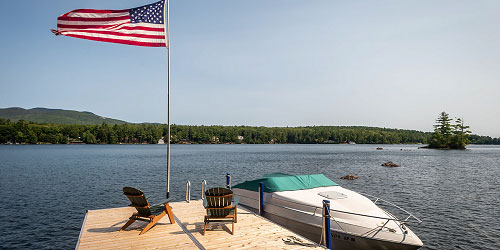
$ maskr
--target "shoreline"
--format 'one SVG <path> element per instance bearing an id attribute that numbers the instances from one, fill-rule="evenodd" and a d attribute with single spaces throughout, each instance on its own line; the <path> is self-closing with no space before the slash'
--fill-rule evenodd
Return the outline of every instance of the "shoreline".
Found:
<path id="1" fill-rule="evenodd" d="M 395 145 L 408 146 L 418 146 L 418 149 L 427 149 L 450 150 L 454 149 L 440 148 L 429 148 L 427 144 L 409 143 L 383 144 L 379 143 L 375 143 L 355 144 L 354 145 L 343 143 L 282 143 L 275 143 L 271 144 L 267 143 L 256 143 L 252 144 L 242 143 L 171 143 L 171 145 L 343 145 L 353 147 L 351 146 L 362 145 L 362 146 L 369 145 L 386 145 L 391 146 Z M 35 144 L 23 143 L 14 143 L 10 144 L 4 143 L 0 145 L 1 146 L 15 146 L 38 145 L 168 145 L 166 144 L 160 144 L 138 143 L 128 143 L 106 144 L 97 144 L 74 143 L 62 144 L 40 143 Z M 500 146 L 500 144 L 469 144 L 466 146 Z M 419 146 L 420 145 L 425 145 L 423 146 Z"/>

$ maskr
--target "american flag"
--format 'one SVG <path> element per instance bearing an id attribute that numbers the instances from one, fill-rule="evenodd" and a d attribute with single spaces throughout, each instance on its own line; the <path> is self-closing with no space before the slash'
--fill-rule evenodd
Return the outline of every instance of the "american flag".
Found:
<path id="1" fill-rule="evenodd" d="M 121 10 L 108 10 L 78 9 L 59 16 L 57 20 L 57 30 L 51 30 L 55 34 L 91 40 L 132 45 L 154 47 L 166 47 L 164 16 L 164 1 L 160 1 L 155 3 L 136 8 Z"/>

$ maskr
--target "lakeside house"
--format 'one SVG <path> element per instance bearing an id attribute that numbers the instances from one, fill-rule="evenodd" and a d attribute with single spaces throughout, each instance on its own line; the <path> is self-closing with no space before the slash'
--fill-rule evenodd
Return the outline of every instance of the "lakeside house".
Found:
<path id="1" fill-rule="evenodd" d="M 158 144 L 165 144 L 164 137 L 163 137 L 159 139 L 157 143 Z"/>

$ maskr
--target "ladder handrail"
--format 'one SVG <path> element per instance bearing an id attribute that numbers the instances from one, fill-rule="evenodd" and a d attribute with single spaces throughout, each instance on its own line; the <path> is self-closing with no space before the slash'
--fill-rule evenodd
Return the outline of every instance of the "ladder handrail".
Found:
<path id="1" fill-rule="evenodd" d="M 206 180 L 204 180 L 201 182 L 202 188 L 201 186 L 201 191 L 202 195 L 201 193 L 201 198 L 204 199 L 205 195 L 206 187 L 207 189 L 207 184 Z"/>
<path id="2" fill-rule="evenodd" d="M 190 202 L 191 186 L 191 184 L 189 180 L 187 180 L 186 183 L 186 198 L 185 198 L 188 203 Z"/>

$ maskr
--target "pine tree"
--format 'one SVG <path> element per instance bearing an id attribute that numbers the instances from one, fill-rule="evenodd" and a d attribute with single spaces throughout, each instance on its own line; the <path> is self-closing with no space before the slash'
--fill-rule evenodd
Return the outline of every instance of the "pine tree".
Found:
<path id="1" fill-rule="evenodd" d="M 448 148 L 450 143 L 450 141 L 452 134 L 452 126 L 449 121 L 452 121 L 447 113 L 443 111 L 436 120 L 436 124 L 434 125 L 435 129 L 429 145 L 430 148 Z"/>
<path id="2" fill-rule="evenodd" d="M 455 123 L 453 126 L 453 137 L 452 144 L 449 146 L 454 149 L 465 149 L 465 146 L 469 143 L 470 143 L 469 137 L 471 133 L 472 132 L 468 130 L 470 126 L 465 126 L 462 118 L 456 118 Z"/>

